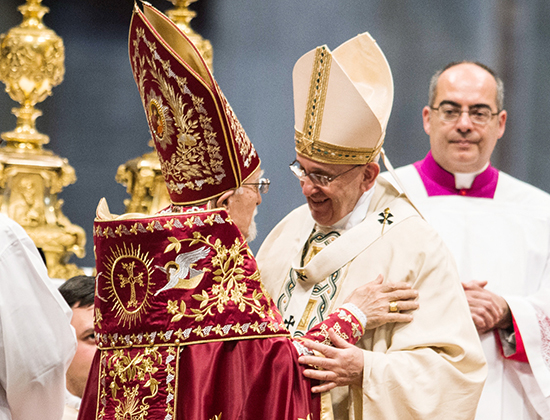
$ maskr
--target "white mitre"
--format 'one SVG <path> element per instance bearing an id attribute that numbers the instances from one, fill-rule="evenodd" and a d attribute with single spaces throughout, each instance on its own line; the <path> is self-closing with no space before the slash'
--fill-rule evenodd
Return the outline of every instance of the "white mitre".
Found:
<path id="1" fill-rule="evenodd" d="M 326 45 L 318 47 L 302 56 L 295 65 L 293 72 L 296 150 L 298 154 L 318 162 L 333 164 L 365 164 L 372 161 L 381 150 L 393 102 L 393 81 L 389 65 L 383 53 L 373 38 L 366 32 L 349 40 L 331 52 Z"/>

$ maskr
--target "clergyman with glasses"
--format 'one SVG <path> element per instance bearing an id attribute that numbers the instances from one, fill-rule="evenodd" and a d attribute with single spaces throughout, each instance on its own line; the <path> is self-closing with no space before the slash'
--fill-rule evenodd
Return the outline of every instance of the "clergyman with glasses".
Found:
<path id="1" fill-rule="evenodd" d="M 303 375 L 322 381 L 312 388 L 313 392 L 331 391 L 335 419 L 469 419 L 473 417 L 486 375 L 486 366 L 482 350 L 452 256 L 434 229 L 429 226 L 405 196 L 400 194 L 388 181 L 378 176 L 380 169 L 378 162 L 393 101 L 393 82 L 389 66 L 380 48 L 367 32 L 348 41 L 331 52 L 327 46 L 318 47 L 298 59 L 293 72 L 296 159 L 289 167 L 298 180 L 307 203 L 290 213 L 269 234 L 258 253 L 257 259 L 265 286 L 274 299 L 293 336 L 303 336 L 316 323 L 323 319 L 359 285 L 376 283 L 379 275 L 387 282 L 406 282 L 419 292 L 419 307 L 410 323 L 394 324 L 390 323 L 369 329 L 356 345 L 350 345 L 338 338 L 338 331 L 328 331 L 334 347 L 312 342 L 311 348 L 323 356 L 302 356 L 299 361 L 310 366 Z M 401 302 L 389 301 L 385 307 L 386 313 L 408 312 Z"/>
<path id="2" fill-rule="evenodd" d="M 477 411 L 476 419 L 521 420 L 550 419 L 550 214 L 550 195 L 491 166 L 490 159 L 497 142 L 504 135 L 507 113 L 503 107 L 504 90 L 502 81 L 493 70 L 482 64 L 473 62 L 450 63 L 432 77 L 429 92 L 429 104 L 422 111 L 425 132 L 429 135 L 431 150 L 423 160 L 396 170 L 404 188 L 430 224 L 436 228 L 456 258 L 460 276 L 488 363 L 488 376 Z"/>

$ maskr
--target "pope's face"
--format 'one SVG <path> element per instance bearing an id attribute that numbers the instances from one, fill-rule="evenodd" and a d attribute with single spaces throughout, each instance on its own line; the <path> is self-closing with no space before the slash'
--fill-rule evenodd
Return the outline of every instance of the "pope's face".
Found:
<path id="1" fill-rule="evenodd" d="M 506 111 L 501 111 L 496 115 L 485 125 L 473 124 L 467 112 L 463 112 L 456 122 L 447 122 L 440 119 L 437 111 L 427 106 L 423 110 L 424 129 L 430 137 L 431 152 L 436 162 L 446 170 L 453 173 L 471 173 L 482 169 L 489 161 L 498 139 L 502 137 L 505 129 Z M 488 106 L 493 114 L 498 112 L 496 101 L 497 91 L 497 85 L 493 76 L 481 67 L 470 63 L 464 63 L 449 68 L 439 76 L 433 108 L 437 108 L 442 103 L 447 103 L 460 107 L 462 111 L 467 111 L 474 106 Z"/>
<path id="2" fill-rule="evenodd" d="M 67 384 L 67 388 L 72 394 L 82 398 L 92 361 L 95 353 L 96 347 L 94 336 L 94 327 L 93 323 L 94 305 L 84 307 L 72 307 L 73 313 L 71 324 L 75 330 L 77 341 L 77 349 L 74 357 L 66 373 Z"/>
<path id="3" fill-rule="evenodd" d="M 370 179 L 366 172 L 374 165 L 378 167 L 375 163 L 359 166 L 330 164 L 319 163 L 299 155 L 295 157 L 307 175 L 313 173 L 330 176 L 335 176 L 342 174 L 325 186 L 314 185 L 310 178 L 306 177 L 300 181 L 302 192 L 306 199 L 313 219 L 319 224 L 325 226 L 332 226 L 352 211 L 362 194 L 372 186 L 378 172 L 374 173 L 374 178 Z"/>

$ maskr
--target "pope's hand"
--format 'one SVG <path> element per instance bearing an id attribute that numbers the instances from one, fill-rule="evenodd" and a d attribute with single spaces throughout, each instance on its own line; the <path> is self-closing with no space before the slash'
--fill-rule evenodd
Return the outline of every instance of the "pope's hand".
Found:
<path id="1" fill-rule="evenodd" d="M 312 392 L 316 393 L 328 391 L 338 386 L 358 385 L 362 386 L 363 369 L 364 363 L 362 350 L 348 343 L 336 334 L 332 327 L 329 331 L 329 336 L 335 347 L 329 346 L 311 341 L 304 343 L 309 349 L 314 350 L 324 355 L 326 357 L 310 356 L 299 356 L 298 362 L 303 364 L 317 367 L 323 370 L 309 368 L 304 371 L 304 376 L 321 381 L 320 385 L 312 387 Z"/>
<path id="2" fill-rule="evenodd" d="M 361 309 L 367 317 L 367 324 L 366 329 L 373 329 L 378 327 L 387 323 L 404 322 L 411 322 L 414 316 L 410 313 L 401 313 L 404 311 L 413 311 L 419 308 L 418 299 L 418 291 L 414 289 L 407 283 L 403 282 L 391 283 L 392 282 L 383 283 L 384 277 L 380 274 L 376 279 L 356 289 L 348 296 L 344 302 L 351 302 Z M 390 312 L 390 302 L 396 302 L 396 306 L 397 312 Z"/>
<path id="3" fill-rule="evenodd" d="M 512 318 L 509 306 L 503 297 L 496 294 L 486 289 L 487 281 L 474 280 L 462 284 L 464 288 L 474 323 L 479 333 L 484 333 L 496 328 L 506 329 L 512 326 Z"/>

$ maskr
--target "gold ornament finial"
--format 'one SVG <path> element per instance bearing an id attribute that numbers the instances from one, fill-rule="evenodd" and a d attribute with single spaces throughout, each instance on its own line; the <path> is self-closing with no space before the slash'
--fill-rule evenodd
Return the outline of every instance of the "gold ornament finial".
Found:
<path id="1" fill-rule="evenodd" d="M 193 30 L 190 25 L 190 21 L 196 16 L 196 12 L 187 8 L 197 0 L 169 0 L 175 7 L 166 11 L 166 15 L 186 34 L 197 48 L 211 71 L 213 72 L 213 51 L 211 43 Z"/>
<path id="2" fill-rule="evenodd" d="M 64 63 L 64 47 L 62 39 L 44 25 L 41 18 L 50 10 L 41 4 L 41 0 L 27 0 L 26 4 L 17 8 L 23 14 L 23 22 L 18 26 L 13 28 L 6 34 L 0 35 L 0 79 L 6 86 L 6 91 L 14 101 L 20 102 L 21 107 L 11 110 L 17 118 L 17 124 L 15 130 L 1 135 L 2 139 L 6 140 L 9 147 L 24 149 L 35 149 L 49 142 L 49 137 L 36 131 L 35 119 L 43 113 L 39 110 L 35 109 L 34 105 L 42 101 L 52 93 L 52 88 L 62 82 L 65 70 Z"/>
<path id="3" fill-rule="evenodd" d="M 21 105 L 11 111 L 18 117 L 15 130 L 0 134 L 7 144 L 0 148 L 0 211 L 20 224 L 34 241 L 35 245 L 43 251 L 50 277 L 66 279 L 82 272 L 78 267 L 67 262 L 73 254 L 83 258 L 86 237 L 82 228 L 73 224 L 63 215 L 61 208 L 63 201 L 56 196 L 66 186 L 76 181 L 75 171 L 66 160 L 41 147 L 49 142 L 49 137 L 36 130 L 35 119 L 43 113 L 33 106 L 52 94 L 52 89 L 64 80 L 64 47 L 62 39 L 44 25 L 41 18 L 50 10 L 41 4 L 41 0 L 27 0 L 25 4 L 17 8 L 23 15 L 23 22 L 0 36 L 0 79 L 6 86 L 6 91 L 14 101 Z"/>

